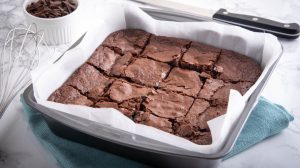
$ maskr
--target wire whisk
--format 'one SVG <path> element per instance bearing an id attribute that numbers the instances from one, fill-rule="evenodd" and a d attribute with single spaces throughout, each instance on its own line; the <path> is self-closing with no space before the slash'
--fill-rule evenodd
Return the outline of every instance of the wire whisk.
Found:
<path id="1" fill-rule="evenodd" d="M 35 67 L 39 64 L 40 56 L 40 51 L 39 46 L 42 41 L 43 37 L 43 33 L 37 31 L 35 25 L 31 25 L 27 26 L 20 26 L 12 28 L 8 33 L 4 42 L 1 53 L 0 58 L 0 120 L 8 107 L 8 106 L 12 101 L 15 96 L 23 89 L 31 83 L 30 72 Z"/>

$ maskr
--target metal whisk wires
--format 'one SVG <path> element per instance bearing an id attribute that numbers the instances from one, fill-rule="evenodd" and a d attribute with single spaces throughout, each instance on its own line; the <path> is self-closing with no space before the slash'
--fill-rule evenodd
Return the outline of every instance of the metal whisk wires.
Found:
<path id="1" fill-rule="evenodd" d="M 9 31 L 2 47 L 0 58 L 0 120 L 8 106 L 16 95 L 31 82 L 30 71 L 39 64 L 39 60 L 40 54 L 39 46 L 43 38 L 43 34 L 36 31 L 35 25 L 31 25 L 27 26 L 23 26 L 15 27 Z"/>

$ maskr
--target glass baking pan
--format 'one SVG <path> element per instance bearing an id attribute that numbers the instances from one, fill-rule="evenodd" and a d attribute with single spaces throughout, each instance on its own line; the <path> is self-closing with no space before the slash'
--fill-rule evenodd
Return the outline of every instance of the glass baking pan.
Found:
<path id="1" fill-rule="evenodd" d="M 198 167 L 213 168 L 217 167 L 222 160 L 231 150 L 234 145 L 237 138 L 253 108 L 257 102 L 259 96 L 281 56 L 272 64 L 265 77 L 258 86 L 250 97 L 244 109 L 242 114 L 236 124 L 236 127 L 232 129 L 223 147 L 217 153 L 209 154 L 204 154 L 193 152 L 150 139 L 124 131 L 112 127 L 107 125 L 97 123 L 91 125 L 91 121 L 51 109 L 36 103 L 33 92 L 32 84 L 25 90 L 23 94 L 24 99 L 27 104 L 34 109 L 38 110 L 42 114 L 53 133 L 60 137 L 102 150 L 122 156 L 157 167 L 185 167 L 194 168 Z M 179 21 L 206 21 L 205 18 L 197 18 L 193 16 L 182 15 L 162 10 L 152 9 L 142 9 L 153 17 L 160 20 Z M 95 131 L 101 134 L 96 135 Z"/>

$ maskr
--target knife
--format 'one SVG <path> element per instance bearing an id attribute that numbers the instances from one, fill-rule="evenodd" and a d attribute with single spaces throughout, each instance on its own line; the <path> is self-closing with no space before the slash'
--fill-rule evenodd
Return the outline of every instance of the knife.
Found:
<path id="1" fill-rule="evenodd" d="M 299 37 L 300 31 L 299 24 L 295 23 L 283 23 L 260 17 L 253 16 L 241 14 L 232 13 L 222 8 L 215 12 L 211 10 L 205 9 L 201 9 L 197 7 L 185 4 L 183 4 L 169 0 L 129 0 L 135 2 L 142 4 L 169 10 L 181 15 L 190 17 L 192 16 L 196 17 L 205 18 L 205 20 L 213 20 L 219 22 L 230 24 L 242 27 L 253 31 L 270 33 L 280 38 L 291 39 L 295 39 Z"/>

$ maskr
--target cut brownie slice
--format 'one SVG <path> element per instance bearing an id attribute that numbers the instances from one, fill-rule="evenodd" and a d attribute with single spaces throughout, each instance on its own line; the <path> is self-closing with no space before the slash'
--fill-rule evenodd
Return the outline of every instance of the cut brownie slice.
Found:
<path id="1" fill-rule="evenodd" d="M 135 84 L 129 83 L 125 81 L 121 80 L 116 80 L 111 86 L 108 91 L 108 95 L 110 99 L 118 103 L 119 108 L 123 108 L 128 110 L 131 111 L 131 115 L 135 112 L 139 110 L 144 97 L 153 92 L 155 90 L 148 88 Z"/>
<path id="2" fill-rule="evenodd" d="M 129 52 L 135 55 L 139 54 L 142 50 L 150 37 L 150 33 L 148 33 L 142 30 L 132 29 L 124 29 L 126 30 L 121 30 L 113 33 L 108 36 L 104 41 L 102 44 L 103 45 L 112 48 L 117 52 L 120 54 L 124 54 L 128 52 Z"/>
<path id="3" fill-rule="evenodd" d="M 110 75 L 116 76 L 120 77 L 118 76 L 123 76 L 125 72 L 126 67 L 132 62 L 133 58 L 132 54 L 130 53 L 126 53 L 126 54 L 122 56 L 117 58 L 114 64 L 111 69 Z"/>
<path id="4" fill-rule="evenodd" d="M 118 104 L 119 103 L 113 102 L 104 101 L 100 101 L 96 103 L 95 106 L 95 107 L 102 108 L 113 108 L 121 112 L 128 117 L 132 117 L 132 116 L 134 113 L 134 111 L 126 109 L 126 108 L 119 107 Z"/>
<path id="5" fill-rule="evenodd" d="M 192 42 L 191 46 L 190 47 L 186 53 L 184 54 L 180 63 L 182 67 L 190 69 L 197 70 L 198 72 L 207 71 L 211 71 L 215 62 L 220 54 L 220 52 L 221 50 L 212 46 L 196 42 Z"/>
<path id="6" fill-rule="evenodd" d="M 112 67 L 115 63 L 115 62 L 120 56 L 120 55 L 116 53 L 112 50 L 106 47 L 100 46 L 94 51 L 94 52 L 88 60 L 87 62 L 92 65 L 103 71 L 107 74 L 109 74 Z"/>
<path id="7" fill-rule="evenodd" d="M 171 133 L 173 132 L 172 127 L 172 123 L 167 119 L 158 117 L 154 115 L 149 112 L 138 112 L 134 119 L 135 121 L 135 122 L 150 126 L 154 127 L 167 132 Z"/>
<path id="8" fill-rule="evenodd" d="M 189 111 L 186 115 L 185 117 L 179 118 L 177 119 L 176 134 L 177 134 L 184 137 L 188 137 L 192 135 L 195 132 L 199 131 L 198 128 L 197 123 L 198 125 L 198 119 L 200 115 L 201 114 L 210 106 L 209 102 L 206 101 L 202 99 L 196 99 L 193 104 Z"/>
<path id="9" fill-rule="evenodd" d="M 227 107 L 228 106 L 219 105 L 217 106 L 211 106 L 208 108 L 202 113 L 201 114 L 198 118 L 198 122 L 197 124 L 200 130 L 209 130 L 208 124 L 207 123 L 208 121 L 213 119 L 226 113 Z"/>
<path id="10" fill-rule="evenodd" d="M 188 70 L 186 70 L 175 67 L 176 68 L 173 68 L 166 79 L 162 82 L 161 87 L 167 90 L 176 91 L 184 94 L 190 96 L 197 96 L 198 92 L 199 92 L 201 87 L 202 87 L 202 83 L 197 72 Z"/>
<path id="11" fill-rule="evenodd" d="M 219 78 L 225 81 L 232 81 L 236 82 L 239 81 L 245 81 L 254 83 L 257 80 L 261 73 L 261 69 L 258 63 L 257 63 L 252 59 L 246 56 L 236 53 L 235 52 L 226 50 L 222 50 L 221 54 L 218 61 L 217 60 L 216 66 L 218 69 L 222 69 L 222 71 L 219 71 Z"/>
<path id="12" fill-rule="evenodd" d="M 152 36 L 150 39 L 149 43 L 142 54 L 144 57 L 148 57 L 161 62 L 173 64 L 171 65 L 177 65 L 180 58 L 182 54 L 187 48 L 188 44 L 189 46 L 190 41 L 182 39 L 160 36 Z"/>
<path id="13" fill-rule="evenodd" d="M 119 103 L 123 102 L 127 100 L 134 99 L 138 98 L 139 99 L 146 96 L 150 93 L 154 92 L 154 90 L 149 88 L 145 87 L 135 84 L 129 83 L 123 80 L 116 80 L 111 86 L 109 89 L 108 94 L 108 95 L 112 100 L 117 102 Z"/>
<path id="14" fill-rule="evenodd" d="M 200 98 L 206 99 L 207 100 L 211 100 L 211 98 L 217 90 L 224 86 L 224 82 L 221 80 L 210 78 L 212 79 L 207 79 L 205 82 L 205 83 L 198 96 Z"/>
<path id="15" fill-rule="evenodd" d="M 170 92 L 169 93 L 164 91 L 158 90 L 156 94 L 152 94 L 148 96 L 146 100 L 143 104 L 145 108 L 145 110 L 150 112 L 160 117 L 162 117 L 170 119 L 174 119 L 176 118 L 185 116 L 193 102 L 193 98 Z"/>
<path id="16" fill-rule="evenodd" d="M 79 105 L 92 106 L 94 103 L 86 97 L 80 94 L 80 92 L 74 88 L 70 86 L 64 85 L 63 85 L 49 96 L 48 100 L 51 101 L 52 101 L 65 104 L 74 104 Z"/>
<path id="17" fill-rule="evenodd" d="M 234 89 L 240 92 L 242 95 L 246 93 L 249 88 L 254 84 L 250 82 L 239 82 L 234 84 L 232 83 L 226 83 L 221 87 L 217 90 L 211 98 L 213 104 L 217 104 L 217 105 L 221 104 L 223 105 L 227 105 L 229 99 L 230 89 Z"/>
<path id="18" fill-rule="evenodd" d="M 92 100 L 98 101 L 101 97 L 104 94 L 105 90 L 113 80 L 106 77 L 102 74 L 96 69 L 92 66 L 87 64 L 83 64 L 80 68 L 76 70 L 66 82 L 65 84 L 73 87 L 77 89 L 83 94 L 87 94 L 89 98 L 94 99 Z"/>
<path id="19" fill-rule="evenodd" d="M 125 70 L 125 76 L 129 78 L 134 82 L 144 85 L 154 87 L 158 87 L 163 79 L 165 78 L 171 67 L 167 64 L 159 62 L 144 58 L 139 58 L 129 65 Z"/>

